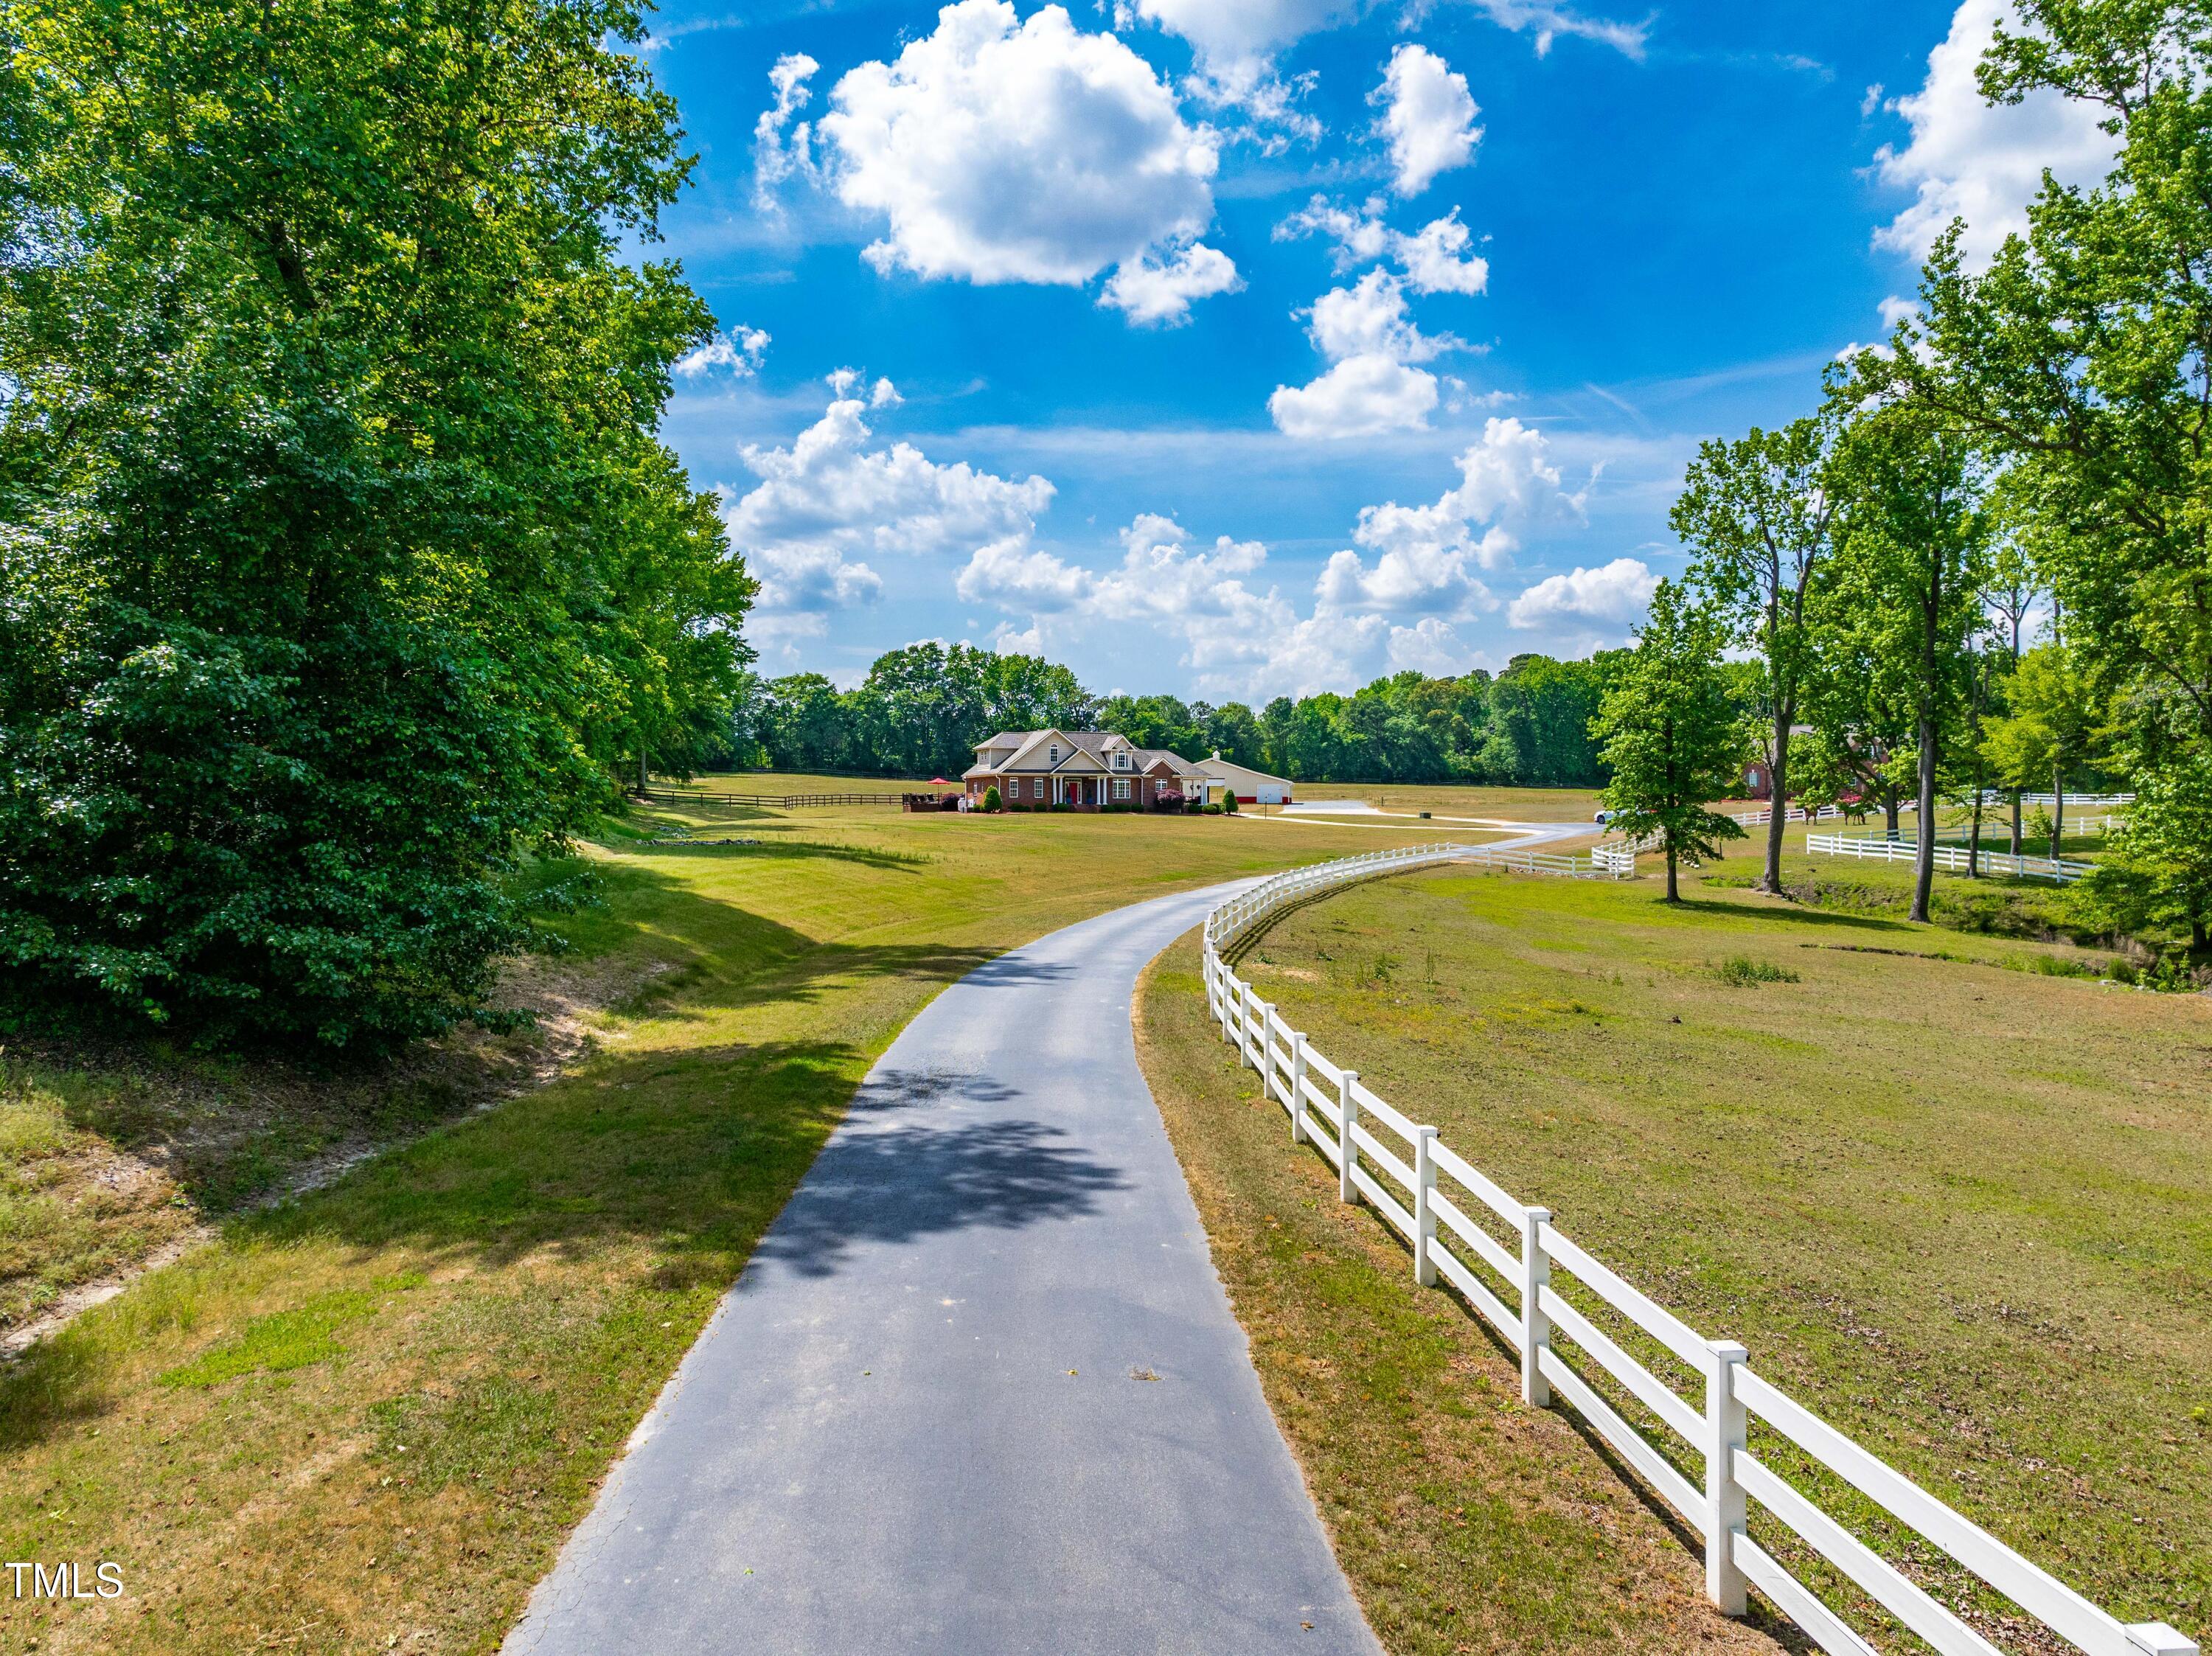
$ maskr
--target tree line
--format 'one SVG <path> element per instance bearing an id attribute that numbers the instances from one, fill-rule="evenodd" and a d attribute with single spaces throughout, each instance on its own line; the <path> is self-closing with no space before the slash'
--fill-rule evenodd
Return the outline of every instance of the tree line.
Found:
<path id="1" fill-rule="evenodd" d="M 2212 435 L 2212 211 L 2198 183 L 2212 168 L 2212 47 L 2191 8 L 2095 0 L 2027 0 L 2016 33 L 2001 32 L 1978 68 L 1984 95 L 2001 102 L 2048 91 L 2097 106 L 2120 143 L 2112 173 L 2096 187 L 2062 186 L 2047 175 L 2028 221 L 1982 272 L 1966 267 L 1954 223 L 1925 265 L 1918 306 L 1884 346 L 1831 366 L 1818 409 L 1780 428 L 1703 445 L 1673 510 L 1673 526 L 1692 556 L 1684 578 L 1666 586 L 1598 728 L 1626 828 L 1662 839 L 1670 863 L 1711 852 L 1735 828 L 1704 808 L 1746 749 L 1761 752 L 1777 785 L 1807 804 L 1844 798 L 1917 804 L 1914 919 L 1927 919 L 1938 804 L 1965 804 L 1978 849 L 1985 795 L 2011 790 L 2008 843 L 2021 849 L 2021 790 L 2059 795 L 2047 832 L 2058 855 L 2068 786 L 2118 779 L 2138 796 L 2083 897 L 2115 929 L 2166 931 L 2201 955 L 2212 927 L 2212 513 L 2203 455 Z M 1757 730 L 1720 715 L 1730 651 L 1754 663 Z M 1761 886 L 1780 888 L 1781 822 L 1767 831 Z"/>
<path id="2" fill-rule="evenodd" d="M 665 755 L 669 768 L 754 768 L 796 773 L 956 778 L 973 762 L 975 746 L 1000 730 L 1054 727 L 1115 731 L 1138 744 L 1199 760 L 1211 754 L 1303 783 L 1442 783 L 1596 787 L 1605 776 L 1589 728 L 1620 652 L 1568 662 L 1534 654 L 1516 656 L 1504 671 L 1433 678 L 1410 670 L 1377 680 L 1354 694 L 1275 698 L 1256 710 L 1243 702 L 1187 701 L 1167 694 L 1094 695 L 1066 668 L 1030 657 L 926 641 L 885 653 L 855 688 L 842 692 L 818 673 L 744 682 L 723 739 L 702 741 Z"/>

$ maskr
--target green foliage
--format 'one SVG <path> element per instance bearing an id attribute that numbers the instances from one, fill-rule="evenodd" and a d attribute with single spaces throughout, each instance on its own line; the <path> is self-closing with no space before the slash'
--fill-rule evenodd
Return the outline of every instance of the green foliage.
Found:
<path id="1" fill-rule="evenodd" d="M 879 656 L 861 686 L 842 694 L 818 673 L 796 674 L 763 684 L 744 735 L 769 768 L 811 773 L 844 773 L 905 777 L 957 776 L 974 762 L 974 746 L 1000 730 L 1087 726 L 1094 705 L 1070 670 L 1033 657 L 1006 655 L 969 646 L 923 642 Z"/>
<path id="2" fill-rule="evenodd" d="M 1712 968 L 1715 976 L 1723 983 L 1730 986 L 1748 987 L 1773 983 L 1795 983 L 1800 981 L 1799 974 L 1773 962 L 1736 955 L 1729 958 Z"/>
<path id="3" fill-rule="evenodd" d="M 725 547 L 716 512 L 653 436 L 675 357 L 711 331 L 710 318 L 671 265 L 619 264 L 617 237 L 646 237 L 686 175 L 670 104 L 634 54 L 640 15 L 626 0 L 502 0 L 462 21 L 353 0 L 313 7 L 157 9 L 100 0 L 76 7 L 8 6 L 0 221 L 0 1010 L 15 1018 L 82 1015 L 349 1046 L 386 1044 L 483 1013 L 490 959 L 524 941 L 521 866 L 601 806 L 645 749 L 683 745 L 721 722 L 746 652 L 735 634 L 754 585 Z"/>
<path id="4" fill-rule="evenodd" d="M 1992 773 L 2002 786 L 2021 789 L 2045 788 L 2063 796 L 2069 773 L 2086 761 L 2098 724 L 2097 701 L 2075 651 L 2054 642 L 2027 652 L 2003 685 L 2010 714 L 1989 724 L 1983 745 Z M 2063 815 L 2039 812 L 2040 831 L 2048 834 L 2051 856 L 2058 856 Z"/>
<path id="5" fill-rule="evenodd" d="M 2137 798 L 2112 840 L 2109 863 L 2087 882 L 2088 894 L 2104 904 L 2121 927 L 2130 931 L 2171 926 L 2186 934 L 2191 949 L 2203 951 L 2212 931 L 2212 755 L 2202 749 L 2175 754 L 2160 764 L 2145 768 L 2138 781 Z"/>
<path id="6" fill-rule="evenodd" d="M 2212 428 L 2212 45 L 2198 7 L 2130 0 L 2023 0 L 1979 67 L 1984 95 L 2003 103 L 2054 94 L 2091 106 L 2118 140 L 2112 173 L 2094 188 L 2046 184 L 2030 209 L 2027 234 L 2009 239 L 1984 271 L 1968 269 L 1955 230 L 1938 243 L 1923 275 L 1921 318 L 1901 325 L 1890 355 L 1854 359 L 1859 382 L 1974 431 L 2010 464 L 2005 486 L 2039 580 L 2051 591 L 2084 701 L 2118 711 L 2114 737 L 2136 786 L 2178 800 L 2191 792 L 2191 755 L 2212 748 L 2212 477 L 2203 460 Z M 2212 819 L 2180 807 L 2160 852 L 2136 863 L 2136 873 L 2166 891 L 2156 904 L 2176 919 L 2200 913 L 2185 871 L 2212 853 L 2181 845 L 2189 834 L 2212 834 Z M 1993 735 L 1993 756 L 2014 776 L 2079 763 L 2078 746 L 2020 707 Z M 2169 784 L 2154 779 L 2169 765 L 2182 773 Z"/>
<path id="7" fill-rule="evenodd" d="M 995 784 L 987 786 L 982 797 L 982 809 L 988 813 L 997 814 L 1004 809 L 1004 803 L 1000 788 Z"/>
<path id="8" fill-rule="evenodd" d="M 1670 513 L 1670 525 L 1694 553 L 1688 579 L 1709 597 L 1735 644 L 1757 652 L 1756 681 L 1739 700 L 1755 702 L 1766 730 L 1764 743 L 1771 798 L 1779 804 L 1796 779 L 1790 754 L 1793 731 L 1811 669 L 1809 599 L 1824 574 L 1834 525 L 1833 498 L 1824 484 L 1836 431 L 1832 415 L 1804 418 L 1770 433 L 1756 428 L 1735 442 L 1709 440 L 1702 444 Z M 1764 884 L 1778 885 L 1781 834 L 1778 826 L 1769 833 Z"/>
<path id="9" fill-rule="evenodd" d="M 1218 804 L 1223 814 L 1229 815 L 1236 815 L 1239 809 L 1239 804 L 1237 797 L 1233 791 L 1224 789 Z"/>
<path id="10" fill-rule="evenodd" d="M 1743 837 L 1742 827 L 1705 807 L 1738 786 L 1749 737 L 1728 700 L 1717 663 L 1723 633 L 1713 611 L 1693 603 L 1684 586 L 1663 580 L 1656 591 L 1639 642 L 1620 671 L 1592 729 L 1613 774 L 1602 795 L 1616 831 L 1632 842 L 1658 840 L 1667 858 L 1668 901 L 1677 898 L 1678 860 L 1717 856 L 1724 840 Z"/>
<path id="11" fill-rule="evenodd" d="M 428 1279 L 417 1271 L 379 1279 L 363 1288 L 323 1294 L 295 1308 L 253 1319 L 236 1338 L 220 1343 L 192 1361 L 161 1374 L 161 1383 L 166 1386 L 207 1388 L 252 1373 L 281 1373 L 320 1362 L 341 1354 L 334 1335 L 346 1324 L 368 1316 L 392 1295 L 421 1286 Z"/>

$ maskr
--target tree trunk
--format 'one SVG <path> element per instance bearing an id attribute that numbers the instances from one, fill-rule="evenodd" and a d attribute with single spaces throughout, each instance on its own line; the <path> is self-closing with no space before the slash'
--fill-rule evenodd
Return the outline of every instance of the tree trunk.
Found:
<path id="1" fill-rule="evenodd" d="M 1969 878 L 1978 877 L 1978 846 L 1983 821 L 1982 773 L 1978 760 L 1973 779 L 1973 800 L 1971 821 L 1968 871 Z"/>
<path id="2" fill-rule="evenodd" d="M 2191 949 L 2192 954 L 2203 953 L 2208 947 L 2208 931 L 2206 920 L 2203 915 L 2192 915 L 2191 921 Z"/>
<path id="3" fill-rule="evenodd" d="M 2023 837 L 2023 821 L 2021 790 L 2015 788 L 2011 790 L 2010 806 L 2010 853 L 2016 860 L 2021 854 Z"/>
<path id="4" fill-rule="evenodd" d="M 1794 717 L 1794 706 L 1778 707 L 1769 776 L 1771 808 L 1765 849 L 1765 869 L 1755 889 L 1778 894 L 1783 889 L 1780 867 L 1787 810 L 1785 796 L 1790 723 Z"/>
<path id="5" fill-rule="evenodd" d="M 1929 922 L 1929 904 L 1932 882 L 1936 807 L 1935 803 L 1938 735 L 1933 718 L 1923 715 L 1919 721 L 1917 773 L 1915 884 L 1910 919 L 1923 925 Z"/>
<path id="6" fill-rule="evenodd" d="M 1666 901 L 1672 903 L 1679 901 L 1679 896 L 1676 848 L 1670 836 L 1666 848 L 1667 879 Z"/>
<path id="7" fill-rule="evenodd" d="M 1886 790 L 1883 802 L 1885 813 L 1887 838 L 1893 842 L 1898 839 L 1899 833 L 1899 797 L 1893 787 Z"/>
<path id="8" fill-rule="evenodd" d="M 2051 856 L 2055 864 L 2060 856 L 2063 819 L 2063 771 L 2055 765 L 2053 774 L 2053 806 L 2051 821 Z"/>

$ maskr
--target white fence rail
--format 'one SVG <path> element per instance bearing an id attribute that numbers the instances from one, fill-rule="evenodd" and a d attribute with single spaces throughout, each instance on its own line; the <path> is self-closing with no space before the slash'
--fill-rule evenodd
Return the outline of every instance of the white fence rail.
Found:
<path id="1" fill-rule="evenodd" d="M 1607 841 L 1592 852 L 1593 858 L 1628 858 L 1632 874 L 1633 856 L 1658 849 L 1662 841 L 1654 837 L 1634 841 L 1619 840 Z M 1837 805 L 1820 806 L 1809 817 L 1802 810 L 1785 808 L 1786 819 L 1791 822 L 1842 820 L 1853 814 Z M 1748 828 L 1765 825 L 1773 819 L 1773 807 L 1768 806 L 1751 812 L 1723 813 L 1740 825 Z M 1907 811 L 1917 810 L 1917 801 L 1900 801 L 1899 810 Z M 1865 809 L 1856 809 L 1856 814 L 1862 816 L 1869 814 Z"/>
<path id="2" fill-rule="evenodd" d="M 1237 973 L 1221 953 L 1288 902 L 1372 875 L 1453 860 L 1522 866 L 1485 847 L 1437 846 L 1314 865 L 1270 879 L 1214 909 L 1205 922 L 1203 958 L 1207 1009 L 1244 1066 L 1258 1071 L 1264 1095 L 1286 1110 L 1292 1143 L 1310 1145 L 1337 1169 L 1340 1200 L 1368 1204 L 1411 1243 L 1413 1277 L 1424 1287 L 1446 1281 L 1520 1353 L 1522 1398 L 1536 1407 L 1562 1397 L 1704 1537 L 1707 1594 L 1724 1613 L 1741 1614 L 1747 1586 L 1755 1586 L 1829 1653 L 1875 1656 L 1874 1647 L 1747 1532 L 1753 1501 L 1943 1656 L 2002 1656 L 1998 1648 L 1750 1451 L 1749 1422 L 1757 1419 L 2088 1656 L 2197 1656 L 2198 1645 L 2163 1623 L 2124 1624 L 1872 1456 L 1754 1372 L 1741 1344 L 1705 1338 L 1567 1238 L 1546 1209 L 1525 1204 L 1361 1083 L 1357 1073 L 1322 1056 Z M 1650 1370 L 1562 1291 L 1561 1273 L 1700 1378 L 1702 1394 L 1688 1397 Z M 1591 1366 L 1606 1373 L 1703 1464 L 1702 1483 L 1693 1483 L 1585 1378 Z M 1558 1335 L 1571 1343 L 1582 1368 L 1554 1345 Z"/>
<path id="3" fill-rule="evenodd" d="M 1914 841 L 1877 835 L 1808 834 L 1806 845 L 1808 853 L 1871 860 L 1912 863 L 1917 853 Z M 1984 848 L 1979 854 L 1978 867 L 1981 873 L 2010 873 L 2019 877 L 2050 878 L 2060 883 L 2073 883 L 2092 871 L 2094 864 L 2073 859 L 2016 856 Z M 1970 853 L 1966 846 L 1937 845 L 1930 847 L 1935 867 L 1962 874 L 1970 870 Z"/>
<path id="4" fill-rule="evenodd" d="M 2063 804 L 2069 809 L 2077 806 L 2132 804 L 2137 795 L 2130 792 L 2097 794 L 2066 794 Z M 2059 802 L 2057 795 L 2045 793 L 2022 793 L 2020 797 L 2022 805 L 2055 809 Z M 2011 796 L 2006 792 L 1984 790 L 1983 798 L 1985 804 L 2002 804 L 2009 806 Z"/>
<path id="5" fill-rule="evenodd" d="M 1273 877 L 1211 911 L 1206 925 L 1209 945 L 1218 947 L 1232 940 L 1246 925 L 1303 896 L 1377 875 L 1448 862 L 1463 862 L 1498 870 L 1584 878 L 1620 878 L 1633 876 L 1632 858 L 1625 871 L 1575 856 L 1490 846 L 1449 842 L 1387 850 L 1301 867 Z"/>

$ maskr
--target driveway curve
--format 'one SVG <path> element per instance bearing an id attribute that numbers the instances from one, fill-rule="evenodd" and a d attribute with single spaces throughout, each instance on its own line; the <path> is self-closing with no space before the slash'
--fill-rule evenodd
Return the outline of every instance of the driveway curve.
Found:
<path id="1" fill-rule="evenodd" d="M 1060 931 L 985 965 L 944 992 L 895 1040 L 668 1386 L 504 1647 L 509 1656 L 600 1656 L 617 1651 L 841 1656 L 877 1653 L 1379 1655 L 1262 1395 L 1180 1169 L 1136 1061 L 1129 1016 L 1134 980 L 1144 965 L 1233 887 L 1139 903 Z"/>

